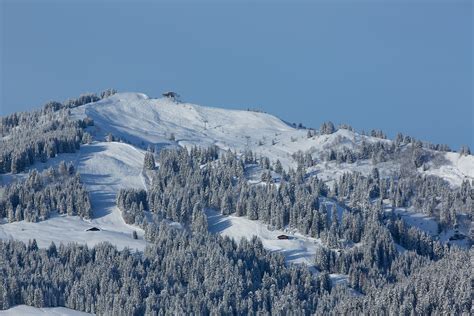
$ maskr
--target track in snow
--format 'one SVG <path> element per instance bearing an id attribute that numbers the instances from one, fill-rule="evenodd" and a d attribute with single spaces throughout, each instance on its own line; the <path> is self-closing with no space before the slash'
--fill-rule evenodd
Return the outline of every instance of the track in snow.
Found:
<path id="1" fill-rule="evenodd" d="M 0 225 L 0 239 L 17 239 L 25 242 L 36 237 L 39 247 L 48 247 L 51 242 L 60 243 L 76 242 L 92 246 L 101 242 L 109 242 L 115 245 L 120 249 L 127 247 L 132 249 L 143 250 L 147 244 L 143 239 L 143 230 L 125 223 L 115 202 L 115 196 L 120 188 L 145 188 L 142 172 L 144 153 L 127 144 L 111 142 L 112 143 L 96 143 L 84 146 L 76 154 L 63 154 L 45 163 L 38 163 L 34 167 L 40 170 L 47 168 L 52 165 L 56 165 L 62 160 L 67 162 L 72 161 L 81 175 L 81 179 L 89 191 L 94 215 L 92 220 L 83 220 L 76 216 L 57 215 L 39 223 L 31 223 L 26 221 L 7 223 Z M 100 232 L 86 232 L 85 230 L 94 226 L 101 228 Z M 137 231 L 139 237 L 138 241 L 132 238 L 132 231 Z"/>

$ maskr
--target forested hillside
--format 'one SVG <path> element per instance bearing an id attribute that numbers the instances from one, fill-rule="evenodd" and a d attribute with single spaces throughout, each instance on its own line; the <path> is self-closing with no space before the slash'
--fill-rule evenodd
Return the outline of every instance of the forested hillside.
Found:
<path id="1" fill-rule="evenodd" d="M 5 186 L 0 201 L 0 218 L 6 217 L 10 223 L 16 221 L 24 221 L 35 222 L 47 219 L 53 211 L 60 214 L 75 215 L 85 218 L 91 218 L 92 214 L 89 195 L 80 180 L 80 176 L 76 173 L 72 164 L 67 165 L 62 161 L 57 169 L 50 168 L 40 173 L 35 168 L 30 172 L 25 180 Z"/>
<path id="2" fill-rule="evenodd" d="M 99 95 L 89 94 L 64 102 L 50 102 L 38 111 L 11 114 L 0 121 L 0 307 L 3 311 L 22 304 L 38 307 L 63 307 L 100 315 L 217 314 L 241 315 L 274 314 L 278 315 L 345 314 L 469 314 L 472 308 L 472 239 L 474 208 L 473 157 L 466 146 L 457 154 L 444 145 L 432 145 L 402 134 L 390 141 L 382 131 L 358 134 L 349 126 L 326 122 L 318 129 L 288 124 L 269 114 L 253 111 L 234 111 L 202 107 L 167 99 L 151 99 L 142 94 L 122 93 L 108 90 Z"/>

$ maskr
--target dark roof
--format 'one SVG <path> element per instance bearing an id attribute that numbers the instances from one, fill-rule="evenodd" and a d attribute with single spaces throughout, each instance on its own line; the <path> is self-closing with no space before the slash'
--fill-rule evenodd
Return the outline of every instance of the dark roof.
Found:
<path id="1" fill-rule="evenodd" d="M 164 97 L 174 98 L 179 96 L 176 92 L 170 91 L 166 92 L 162 94 Z"/>
<path id="2" fill-rule="evenodd" d="M 279 239 L 289 239 L 289 236 L 285 235 L 280 235 L 276 237 Z"/>
<path id="3" fill-rule="evenodd" d="M 462 234 L 458 233 L 455 233 L 454 235 L 449 238 L 449 240 L 462 240 L 466 238 L 466 236 Z"/>
<path id="4" fill-rule="evenodd" d="M 100 231 L 100 229 L 96 227 L 93 227 L 86 230 L 87 231 Z"/>

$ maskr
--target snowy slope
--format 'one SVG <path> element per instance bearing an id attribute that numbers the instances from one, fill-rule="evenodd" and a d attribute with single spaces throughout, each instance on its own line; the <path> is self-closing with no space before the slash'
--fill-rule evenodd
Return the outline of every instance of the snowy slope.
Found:
<path id="1" fill-rule="evenodd" d="M 449 153 L 444 153 L 443 157 L 446 163 L 431 167 L 431 168 L 425 171 L 425 173 L 437 176 L 445 179 L 451 183 L 451 184 L 460 186 L 463 180 L 467 180 L 472 181 L 474 178 L 474 155 L 460 155 L 459 153 L 447 152 Z"/>
<path id="2" fill-rule="evenodd" d="M 73 162 L 90 194 L 93 211 L 93 219 L 89 221 L 73 216 L 56 216 L 38 223 L 30 223 L 25 221 L 0 224 L 0 239 L 7 239 L 15 238 L 26 242 L 35 237 L 40 247 L 47 247 L 52 241 L 56 243 L 63 242 L 76 242 L 92 246 L 101 242 L 109 242 L 121 249 L 127 247 L 134 249 L 143 250 L 146 244 L 143 238 L 143 230 L 137 227 L 126 224 L 115 204 L 115 196 L 120 188 L 145 188 L 144 181 L 142 174 L 143 152 L 127 144 L 111 142 L 113 143 L 95 143 L 91 145 L 82 146 L 79 152 L 75 154 L 63 154 L 47 163 L 37 163 L 34 167 L 40 170 L 58 164 L 61 160 Z M 85 230 L 94 226 L 100 228 L 100 232 L 86 232 Z M 131 234 L 134 230 L 138 232 L 139 240 L 134 240 Z"/>
<path id="3" fill-rule="evenodd" d="M 220 214 L 212 210 L 206 210 L 208 221 L 209 231 L 233 238 L 238 242 L 243 238 L 251 239 L 254 236 L 259 237 L 267 250 L 280 252 L 283 255 L 288 263 L 303 263 L 309 266 L 314 265 L 314 256 L 317 248 L 320 247 L 320 240 L 302 235 L 297 233 L 295 234 L 289 233 L 282 230 L 269 230 L 266 225 L 257 220 L 250 220 L 246 217 L 226 216 Z M 278 240 L 277 236 L 284 234 L 290 236 L 290 240 Z"/>
<path id="4" fill-rule="evenodd" d="M 91 199 L 94 215 L 93 224 L 105 230 L 119 231 L 131 235 L 132 231 L 139 229 L 126 224 L 123 220 L 119 210 L 115 205 L 115 196 L 119 189 L 124 188 L 145 188 L 145 181 L 142 175 L 142 169 L 144 156 L 143 152 L 127 144 L 111 142 L 112 143 L 97 143 L 90 146 L 86 146 L 84 151 L 81 150 L 81 154 L 77 162 L 78 170 L 81 174 L 82 180 L 87 187 L 91 195 Z"/>
<path id="5" fill-rule="evenodd" d="M 314 266 L 314 260 L 317 248 L 322 246 L 321 240 L 303 235 L 298 233 L 281 230 L 269 230 L 267 225 L 258 220 L 251 220 L 245 217 L 229 216 L 222 215 L 215 211 L 208 209 L 206 213 L 208 221 L 208 228 L 210 232 L 219 234 L 230 237 L 238 242 L 243 238 L 250 239 L 256 235 L 262 242 L 265 249 L 272 251 L 281 253 L 285 258 L 286 262 L 290 264 L 306 264 L 315 275 L 319 273 Z M 348 282 L 348 276 L 340 274 L 330 274 L 330 278 L 333 285 Z M 289 240 L 280 240 L 276 237 L 283 234 L 289 236 Z"/>
<path id="6" fill-rule="evenodd" d="M 149 99 L 146 95 L 135 93 L 118 93 L 112 97 L 74 109 L 73 112 L 76 117 L 83 117 L 87 116 L 93 118 L 96 126 L 93 131 L 98 138 L 104 137 L 108 132 L 138 146 L 145 144 L 154 144 L 160 146 L 176 144 L 183 146 L 198 145 L 203 146 L 216 145 L 224 150 L 229 149 L 240 151 L 248 149 L 268 157 L 273 161 L 280 159 L 284 166 L 296 166 L 291 155 L 299 150 L 303 151 L 320 152 L 331 148 L 335 149 L 344 147 L 353 148 L 364 139 L 366 142 L 385 141 L 344 130 L 340 130 L 333 134 L 307 138 L 307 130 L 294 128 L 272 115 L 259 112 L 214 108 L 185 103 L 176 103 L 168 99 Z M 170 140 L 170 135 L 174 133 L 175 141 Z"/>
<path id="7" fill-rule="evenodd" d="M 178 104 L 166 99 L 150 99 L 143 94 L 131 93 L 119 93 L 109 98 L 74 109 L 76 115 L 81 116 L 86 115 L 94 119 L 97 127 L 96 133 L 99 137 L 111 132 L 114 136 L 118 136 L 134 144 L 139 145 L 146 143 L 161 145 L 177 144 L 182 145 L 199 145 L 203 146 L 216 145 L 224 149 L 232 148 L 238 150 L 243 150 L 247 148 L 257 149 L 259 140 L 263 143 L 261 152 L 266 152 L 274 158 L 281 158 L 290 163 L 289 155 L 294 151 L 283 144 L 289 142 L 291 137 L 303 137 L 306 133 L 301 130 L 296 130 L 272 115 L 248 111 L 240 111 L 206 107 L 183 103 Z M 272 140 L 281 144 L 270 150 Z M 169 141 L 171 134 L 175 136 L 176 142 Z"/>
<path id="8" fill-rule="evenodd" d="M 291 156 L 298 151 L 309 152 L 317 161 L 322 153 L 331 149 L 338 150 L 345 147 L 352 150 L 357 150 L 362 142 L 370 143 L 379 142 L 391 143 L 391 141 L 358 134 L 349 130 L 341 129 L 331 135 L 317 135 L 308 139 L 306 129 L 296 129 L 272 115 L 258 112 L 212 108 L 186 103 L 176 103 L 166 98 L 152 99 L 141 93 L 118 93 L 108 98 L 73 109 L 73 115 L 78 118 L 89 117 L 95 120 L 95 127 L 89 129 L 100 141 L 108 132 L 134 145 L 145 149 L 149 143 L 160 148 L 164 146 L 190 146 L 194 145 L 203 146 L 216 145 L 224 150 L 231 149 L 238 152 L 250 149 L 260 155 L 266 156 L 272 161 L 280 160 L 284 167 L 295 167 L 296 163 Z M 474 156 L 470 155 L 458 159 L 455 153 L 445 153 L 435 152 L 436 155 L 446 156 L 445 163 L 440 166 L 434 166 L 425 173 L 438 175 L 458 186 L 465 179 L 474 180 Z M 357 171 L 367 174 L 374 166 L 369 159 L 351 164 L 335 165 L 335 163 L 319 163 L 313 171 L 328 180 L 336 179 L 345 171 Z M 377 165 L 387 176 L 400 168 L 400 162 L 389 162 Z M 175 140 L 169 140 L 173 134 Z"/>
<path id="9" fill-rule="evenodd" d="M 311 153 L 316 160 L 321 153 L 330 149 L 341 149 L 345 147 L 356 151 L 361 142 L 391 142 L 342 129 L 330 135 L 319 135 L 307 138 L 307 130 L 294 128 L 274 116 L 264 113 L 213 108 L 184 103 L 175 103 L 168 99 L 151 99 L 141 93 L 119 93 L 105 99 L 72 109 L 73 116 L 77 118 L 87 116 L 94 119 L 95 125 L 87 129 L 99 140 L 90 145 L 83 146 L 77 154 L 63 154 L 45 164 L 37 163 L 34 167 L 39 169 L 58 164 L 59 160 L 73 161 L 91 195 L 94 217 L 90 222 L 75 217 L 57 216 L 40 223 L 29 223 L 23 222 L 0 225 L 0 238 L 16 238 L 26 241 L 31 238 L 36 237 L 41 247 L 47 247 L 51 241 L 74 241 L 91 245 L 104 241 L 109 241 L 121 248 L 143 249 L 145 245 L 142 229 L 125 224 L 115 204 L 115 196 L 119 189 L 127 187 L 145 188 L 147 180 L 142 171 L 144 148 L 151 143 L 159 148 L 166 146 L 216 145 L 225 150 L 229 149 L 240 151 L 247 149 L 268 157 L 273 161 L 280 160 L 285 167 L 296 166 L 291 155 L 299 150 Z M 424 173 L 443 177 L 455 185 L 459 185 L 465 179 L 474 180 L 474 156 L 460 156 L 456 153 L 438 153 L 442 158 L 443 163 L 430 166 Z M 320 161 L 308 171 L 327 181 L 339 178 L 344 172 L 357 171 L 368 174 L 374 166 L 369 159 L 350 164 Z M 400 163 L 391 161 L 377 165 L 382 175 L 387 176 L 400 169 Z M 108 132 L 132 144 L 102 141 Z M 22 175 L 2 175 L 3 185 Z M 83 231 L 93 225 L 103 230 L 95 233 Z M 138 233 L 140 240 L 134 240 L 130 237 L 135 229 Z M 301 247 L 293 242 L 291 247 Z M 230 219 L 237 223 L 242 219 Z M 169 140 L 172 133 L 175 140 Z"/>

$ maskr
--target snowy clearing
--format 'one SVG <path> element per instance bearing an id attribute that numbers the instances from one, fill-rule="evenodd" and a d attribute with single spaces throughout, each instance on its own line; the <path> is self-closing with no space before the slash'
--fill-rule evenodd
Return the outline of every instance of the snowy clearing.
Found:
<path id="1" fill-rule="evenodd" d="M 109 242 L 115 245 L 120 249 L 127 247 L 132 249 L 143 250 L 145 247 L 145 243 L 141 237 L 137 240 L 132 239 L 131 233 L 105 229 L 95 232 L 86 230 L 92 227 L 96 226 L 76 216 L 57 215 L 41 222 L 35 223 L 23 221 L 4 224 L 0 225 L 0 239 L 4 240 L 11 239 L 19 240 L 28 243 L 29 240 L 36 239 L 38 246 L 42 248 L 47 248 L 53 242 L 57 244 L 62 243 L 75 243 L 86 244 L 89 246 L 93 246 L 103 242 Z"/>
<path id="2" fill-rule="evenodd" d="M 250 220 L 246 217 L 226 216 L 222 215 L 215 211 L 211 210 L 205 210 L 208 217 L 208 223 L 209 231 L 213 233 L 218 233 L 224 236 L 228 236 L 238 241 L 243 238 L 251 239 L 254 235 L 260 238 L 264 247 L 269 250 L 280 252 L 286 259 L 287 263 L 303 263 L 309 266 L 313 266 L 316 249 L 320 246 L 320 240 L 302 235 L 297 233 L 293 234 L 282 230 L 269 230 L 266 224 L 264 224 L 257 220 Z M 287 240 L 280 240 L 276 237 L 280 235 L 286 235 L 291 238 Z"/>
<path id="3" fill-rule="evenodd" d="M 120 188 L 145 188 L 145 180 L 142 174 L 142 169 L 144 153 L 130 145 L 121 143 L 112 142 L 110 143 L 95 143 L 81 147 L 80 151 L 74 154 L 63 154 L 45 163 L 38 163 L 33 166 L 40 170 L 47 168 L 52 165 L 57 165 L 61 160 L 73 162 L 76 168 L 80 173 L 82 181 L 86 186 L 90 193 L 93 215 L 93 220 L 83 220 L 78 217 L 70 216 L 57 216 L 41 222 L 33 223 L 24 221 L 4 224 L 0 225 L 0 238 L 5 239 L 13 238 L 26 241 L 32 238 L 36 238 L 40 247 L 47 247 L 50 243 L 71 242 L 86 243 L 91 246 L 101 242 L 107 241 L 115 245 L 120 249 L 127 247 L 132 249 L 143 250 L 147 244 L 143 239 L 143 230 L 138 227 L 126 224 L 115 204 L 115 196 Z M 85 230 L 92 227 L 97 227 L 102 231 L 94 232 L 86 232 Z M 137 231 L 139 240 L 132 239 L 132 231 Z"/>
<path id="4" fill-rule="evenodd" d="M 474 181 L 474 156 L 472 155 L 465 156 L 458 153 L 449 152 L 444 154 L 444 158 L 446 159 L 446 163 L 438 166 L 434 166 L 424 172 L 427 174 L 434 175 L 445 179 L 451 184 L 456 186 L 460 186 L 464 180 Z"/>
<path id="5" fill-rule="evenodd" d="M 395 211 L 397 215 L 400 215 L 403 220 L 410 226 L 415 227 L 431 236 L 438 236 L 438 224 L 434 218 L 422 213 L 416 212 L 412 209 L 398 208 Z"/>
<path id="6" fill-rule="evenodd" d="M 412 208 L 406 209 L 402 208 L 395 209 L 396 214 L 400 216 L 404 221 L 405 223 L 422 231 L 435 238 L 441 242 L 459 246 L 459 247 L 468 248 L 470 247 L 469 240 L 468 238 L 463 238 L 458 240 L 454 240 L 450 239 L 457 233 L 453 229 L 443 230 L 440 234 L 438 228 L 438 223 L 435 218 L 422 213 L 417 212 Z M 465 236 L 469 236 L 469 226 L 464 226 L 460 225 L 459 230 L 460 233 Z"/>
<path id="7" fill-rule="evenodd" d="M 316 249 L 321 246 L 321 240 L 302 235 L 303 234 L 290 232 L 283 230 L 270 230 L 267 225 L 257 220 L 250 220 L 246 217 L 228 216 L 224 216 L 213 210 L 207 209 L 206 213 L 208 220 L 208 228 L 210 232 L 219 234 L 233 238 L 237 243 L 243 238 L 249 239 L 256 235 L 261 241 L 265 249 L 281 253 L 288 264 L 303 264 L 307 265 L 311 272 L 316 275 L 320 274 L 314 266 Z M 348 283 L 348 276 L 340 274 L 330 274 L 331 283 L 334 285 Z M 280 235 L 285 235 L 289 236 L 289 240 L 280 240 L 276 237 Z"/>

